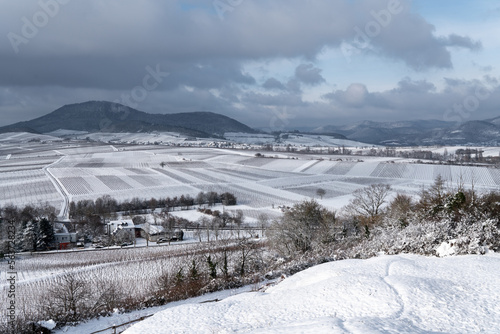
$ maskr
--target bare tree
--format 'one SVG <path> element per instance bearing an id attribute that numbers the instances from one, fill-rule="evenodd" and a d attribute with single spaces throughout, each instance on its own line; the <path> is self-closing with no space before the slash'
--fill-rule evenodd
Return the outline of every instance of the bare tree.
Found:
<path id="1" fill-rule="evenodd" d="M 161 224 L 163 231 L 164 237 L 168 240 L 168 244 L 170 245 L 174 230 L 175 224 L 175 218 L 171 216 L 170 216 L 168 212 L 163 212 L 160 214 Z"/>
<path id="2" fill-rule="evenodd" d="M 90 302 L 92 295 L 91 290 L 87 283 L 79 279 L 73 274 L 69 274 L 64 276 L 59 284 L 55 285 L 47 290 L 47 294 L 45 310 L 49 316 L 59 322 L 65 323 L 68 322 L 76 322 L 88 317 L 91 310 Z"/>
<path id="3" fill-rule="evenodd" d="M 326 190 L 322 188 L 318 188 L 316 191 L 316 194 L 322 199 L 325 194 L 326 194 Z"/>
<path id="4" fill-rule="evenodd" d="M 218 201 L 219 197 L 217 193 L 212 191 L 206 194 L 207 201 L 209 206 L 211 206 L 215 205 Z"/>
<path id="5" fill-rule="evenodd" d="M 198 193 L 195 199 L 195 203 L 200 207 L 206 203 L 207 199 L 207 198 L 206 194 L 202 191 Z"/>
<path id="6" fill-rule="evenodd" d="M 201 241 L 201 230 L 203 227 L 206 231 L 207 236 L 207 240 L 208 242 L 210 241 L 210 237 L 211 221 L 209 218 L 204 215 L 197 219 L 198 227 L 198 231 L 200 231 L 198 235 L 199 239 L 200 243 Z"/>
<path id="7" fill-rule="evenodd" d="M 212 217 L 210 224 L 213 229 L 215 236 L 216 241 L 218 240 L 220 232 L 220 228 L 222 225 L 222 218 L 220 217 Z"/>
<path id="8" fill-rule="evenodd" d="M 249 238 L 243 238 L 238 240 L 239 266 L 238 270 L 240 275 L 242 277 L 248 272 L 249 262 L 253 262 L 255 260 L 259 257 L 259 248 L 260 250 L 259 244 L 255 242 Z"/>
<path id="9" fill-rule="evenodd" d="M 198 223 L 197 229 L 194 232 L 194 237 L 198 237 L 200 244 L 202 240 L 201 239 L 201 227 Z"/>
<path id="10" fill-rule="evenodd" d="M 440 201 L 443 201 L 446 195 L 446 190 L 445 181 L 439 173 L 438 175 L 435 179 L 434 184 L 431 186 L 430 191 L 431 195 L 436 199 Z"/>
<path id="11" fill-rule="evenodd" d="M 400 227 L 405 227 L 408 225 L 408 221 L 409 217 L 414 209 L 414 203 L 412 197 L 407 195 L 398 193 L 389 205 L 389 216 L 399 221 Z"/>
<path id="12" fill-rule="evenodd" d="M 407 195 L 398 193 L 395 197 L 391 202 L 389 206 L 390 208 L 390 214 L 393 216 L 400 216 L 405 215 L 411 211 L 413 205 L 413 201 L 412 197 Z"/>
<path id="13" fill-rule="evenodd" d="M 261 236 L 264 237 L 265 235 L 265 231 L 267 228 L 269 224 L 269 220 L 270 220 L 268 215 L 264 213 L 260 213 L 262 214 L 259 214 L 258 219 L 259 225 L 261 229 Z"/>
<path id="14" fill-rule="evenodd" d="M 240 210 L 236 210 L 232 218 L 237 228 L 237 233 L 238 239 L 240 238 L 240 234 L 242 225 L 243 224 L 244 216 L 243 211 L 239 209 Z"/>
<path id="15" fill-rule="evenodd" d="M 381 213 L 382 207 L 386 202 L 386 199 L 392 189 L 388 184 L 375 184 L 364 188 L 356 190 L 353 194 L 354 197 L 345 209 L 353 216 L 359 216 L 368 217 L 371 223 L 376 221 Z"/>
<path id="16" fill-rule="evenodd" d="M 144 223 L 143 228 L 144 231 L 146 235 L 147 248 L 149 246 L 149 242 L 151 237 L 151 226 L 149 222 L 145 222 L 147 223 Z"/>
<path id="17" fill-rule="evenodd" d="M 267 232 L 270 243 L 277 251 L 285 255 L 292 255 L 296 253 L 303 253 L 313 249 L 314 247 L 333 241 L 333 233 L 336 222 L 335 213 L 328 210 L 320 205 L 315 200 L 306 201 L 296 204 L 281 217 L 273 222 L 271 227 Z"/>
<path id="18" fill-rule="evenodd" d="M 105 282 L 99 281 L 95 286 L 96 293 L 96 297 L 95 302 L 93 306 L 94 312 L 100 315 L 107 315 L 111 313 L 115 309 L 119 307 L 123 300 L 124 295 L 122 290 L 117 283 L 113 282 Z"/>

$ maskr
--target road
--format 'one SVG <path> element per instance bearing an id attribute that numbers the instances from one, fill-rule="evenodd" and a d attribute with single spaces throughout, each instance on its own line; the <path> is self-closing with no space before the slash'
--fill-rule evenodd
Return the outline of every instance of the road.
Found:
<path id="1" fill-rule="evenodd" d="M 43 168 L 43 169 L 45 173 L 49 178 L 63 198 L 63 203 L 62 207 L 58 216 L 58 219 L 63 220 L 68 219 L 69 217 L 69 197 L 64 188 L 56 177 L 50 172 L 49 168 L 63 160 L 66 157 L 61 157 L 61 158 L 51 164 L 44 167 Z"/>

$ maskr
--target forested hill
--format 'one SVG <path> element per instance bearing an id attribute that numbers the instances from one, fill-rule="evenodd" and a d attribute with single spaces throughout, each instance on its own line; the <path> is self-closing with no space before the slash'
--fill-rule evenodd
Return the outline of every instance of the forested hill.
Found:
<path id="1" fill-rule="evenodd" d="M 116 103 L 104 101 L 91 101 L 82 103 L 66 105 L 44 116 L 28 121 L 21 122 L 6 126 L 0 128 L 0 133 L 24 131 L 39 133 L 47 133 L 61 129 L 91 132 L 140 132 L 163 131 L 179 132 L 186 135 L 201 137 L 223 136 L 225 132 L 238 132 L 255 133 L 255 130 L 227 116 L 211 112 L 198 112 L 167 114 L 150 114 Z"/>

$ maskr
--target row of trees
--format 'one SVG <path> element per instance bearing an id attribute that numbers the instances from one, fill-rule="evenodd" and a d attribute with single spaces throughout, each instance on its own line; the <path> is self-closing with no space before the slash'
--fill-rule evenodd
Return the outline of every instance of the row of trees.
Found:
<path id="1" fill-rule="evenodd" d="M 152 198 L 148 200 L 136 198 L 126 201 L 120 202 L 108 195 L 100 197 L 95 200 L 83 200 L 75 202 L 70 202 L 69 215 L 73 225 L 73 230 L 86 237 L 91 239 L 104 233 L 104 225 L 106 221 L 116 218 L 118 212 L 123 212 L 129 214 L 141 214 L 152 212 L 156 209 L 161 209 L 161 214 L 153 214 L 154 219 L 158 221 L 158 225 L 166 225 L 170 226 L 174 223 L 177 227 L 181 223 L 188 223 L 176 221 L 173 217 L 168 217 L 167 213 L 177 208 L 184 209 L 188 209 L 196 205 L 201 206 L 212 206 L 218 203 L 229 206 L 237 204 L 237 199 L 232 193 L 226 192 L 220 194 L 216 192 L 201 192 L 194 198 L 189 195 L 181 195 L 180 197 Z"/>
<path id="2" fill-rule="evenodd" d="M 482 149 L 474 148 L 458 149 L 454 152 L 450 152 L 445 148 L 442 153 L 426 149 L 415 149 L 411 150 L 405 149 L 398 149 L 394 147 L 377 148 L 372 147 L 367 150 L 367 147 L 355 148 L 346 148 L 345 146 L 331 147 L 314 147 L 306 146 L 303 151 L 296 147 L 289 144 L 285 146 L 279 145 L 274 146 L 268 143 L 262 145 L 261 149 L 267 151 L 303 152 L 308 153 L 315 151 L 323 154 L 340 155 L 372 156 L 387 157 L 396 157 L 437 161 L 447 163 L 485 163 L 498 164 L 500 161 L 500 156 L 494 156 L 484 157 Z"/>
<path id="3" fill-rule="evenodd" d="M 70 202 L 69 215 L 71 219 L 80 220 L 87 219 L 92 216 L 96 215 L 103 216 L 108 216 L 118 212 L 145 212 L 148 210 L 153 210 L 159 208 L 167 212 L 176 209 L 174 208 L 188 209 L 195 205 L 201 206 L 204 205 L 212 206 L 219 203 L 223 205 L 229 206 L 237 204 L 237 199 L 232 193 L 226 192 L 220 194 L 212 191 L 210 192 L 199 192 L 195 198 L 191 197 L 189 194 L 180 196 L 162 198 L 140 199 L 136 197 L 125 201 L 120 202 L 108 195 L 100 197 L 95 200 L 82 200 L 75 202 Z"/>

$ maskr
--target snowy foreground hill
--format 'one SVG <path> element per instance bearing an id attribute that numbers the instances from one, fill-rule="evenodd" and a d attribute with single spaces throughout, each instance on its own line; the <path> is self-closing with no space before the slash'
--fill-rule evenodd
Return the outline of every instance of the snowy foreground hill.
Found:
<path id="1" fill-rule="evenodd" d="M 184 333 L 394 333 L 498 333 L 500 329 L 500 254 L 490 254 L 485 256 L 464 256 L 436 258 L 411 255 L 383 256 L 366 260 L 346 260 L 319 265 L 289 277 L 263 292 L 251 292 L 230 297 L 218 302 L 199 304 L 187 304 L 162 311 L 126 330 L 124 334 Z"/>

